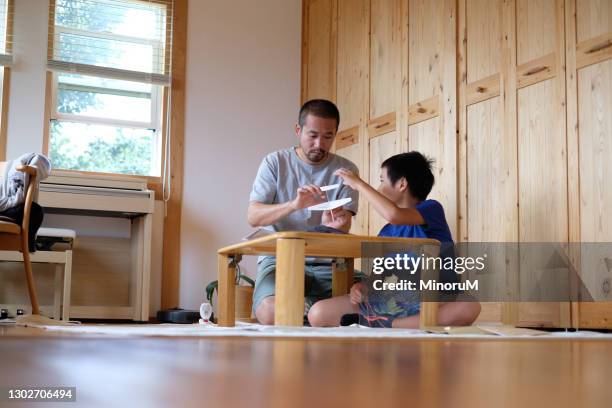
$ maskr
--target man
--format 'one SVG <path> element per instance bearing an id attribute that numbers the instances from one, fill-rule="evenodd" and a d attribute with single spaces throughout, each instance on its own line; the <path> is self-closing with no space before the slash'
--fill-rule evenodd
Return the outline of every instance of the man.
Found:
<path id="1" fill-rule="evenodd" d="M 247 217 L 250 225 L 277 231 L 305 230 L 323 224 L 345 232 L 350 229 L 352 216 L 358 211 L 358 193 L 346 186 L 324 193 L 319 187 L 342 182 L 340 178 L 333 173 L 339 168 L 347 168 L 357 173 L 357 168 L 351 161 L 330 153 L 339 125 L 339 113 L 337 107 L 330 101 L 317 99 L 306 102 L 300 110 L 298 123 L 294 126 L 299 145 L 268 154 L 261 163 L 251 191 Z M 274 324 L 275 257 L 268 257 L 259 258 L 255 290 L 253 297 L 253 310 L 258 321 L 263 324 Z M 331 265 L 329 260 L 307 259 L 305 267 L 305 292 L 307 308 L 318 300 L 331 297 Z M 351 197 L 352 201 L 341 208 L 333 210 L 333 215 L 329 212 L 311 211 L 306 208 L 319 203 L 338 199 Z"/>

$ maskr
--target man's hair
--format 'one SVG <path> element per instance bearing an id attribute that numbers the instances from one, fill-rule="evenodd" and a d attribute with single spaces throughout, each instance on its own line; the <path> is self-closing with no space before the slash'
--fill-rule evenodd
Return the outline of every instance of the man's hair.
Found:
<path id="1" fill-rule="evenodd" d="M 435 181 L 432 169 L 433 160 L 426 157 L 419 152 L 415 151 L 398 154 L 387 159 L 382 163 L 381 168 L 386 168 L 388 177 L 392 185 L 399 181 L 402 177 L 406 179 L 411 195 L 420 200 L 425 200 L 431 191 Z"/>
<path id="2" fill-rule="evenodd" d="M 306 102 L 300 109 L 298 122 L 301 128 L 303 127 L 309 114 L 321 118 L 336 119 L 336 129 L 337 131 L 340 121 L 340 116 L 339 111 L 335 104 L 329 100 L 319 99 L 313 99 Z"/>

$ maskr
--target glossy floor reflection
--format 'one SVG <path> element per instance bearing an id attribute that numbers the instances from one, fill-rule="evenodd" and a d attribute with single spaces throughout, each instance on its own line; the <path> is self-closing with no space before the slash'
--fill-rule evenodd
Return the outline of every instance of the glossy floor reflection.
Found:
<path id="1" fill-rule="evenodd" d="M 142 406 L 146 407 L 161 406 L 183 407 L 194 406 L 265 406 L 286 407 L 367 406 L 371 407 L 402 406 L 520 407 L 533 406 L 578 407 L 608 407 L 612 398 L 612 342 L 597 340 L 390 340 L 254 339 L 226 338 L 204 339 L 178 338 L 123 338 L 41 335 L 34 329 L 0 329 L 0 387 L 24 386 L 77 386 L 77 406 Z"/>

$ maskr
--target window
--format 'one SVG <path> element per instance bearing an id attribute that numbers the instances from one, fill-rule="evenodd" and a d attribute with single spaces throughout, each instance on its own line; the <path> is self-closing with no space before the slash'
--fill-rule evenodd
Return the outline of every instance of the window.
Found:
<path id="1" fill-rule="evenodd" d="M 50 28 L 48 69 L 51 73 L 51 90 L 48 152 L 54 168 L 97 172 L 130 174 L 160 177 L 162 169 L 164 124 L 164 96 L 170 83 L 171 18 L 172 0 L 56 0 L 51 2 L 51 16 L 54 23 Z"/>
<path id="2" fill-rule="evenodd" d="M 0 160 L 5 160 L 6 140 L 6 128 L 7 104 L 8 95 L 3 84 L 8 83 L 10 70 L 10 66 L 12 62 L 12 47 L 13 43 L 12 38 L 13 10 L 13 0 L 0 0 Z"/>
<path id="3" fill-rule="evenodd" d="M 10 65 L 12 62 L 11 49 L 12 51 L 12 37 L 11 33 L 12 17 L 12 10 L 13 6 L 12 1 L 6 0 L 0 0 L 0 65 L 3 66 Z"/>

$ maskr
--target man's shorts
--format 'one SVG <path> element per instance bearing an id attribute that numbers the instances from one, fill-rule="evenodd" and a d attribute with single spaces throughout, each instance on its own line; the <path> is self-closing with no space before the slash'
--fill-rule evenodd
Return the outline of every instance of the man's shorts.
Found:
<path id="1" fill-rule="evenodd" d="M 306 262 L 305 267 L 305 314 L 315 302 L 332 297 L 332 282 L 331 263 L 316 263 Z M 274 296 L 275 292 L 275 282 L 276 258 L 272 257 L 268 257 L 261 260 L 258 265 L 256 281 L 253 297 L 253 314 L 263 299 L 270 296 Z M 366 277 L 361 271 L 354 270 L 354 283 L 359 282 Z"/>

